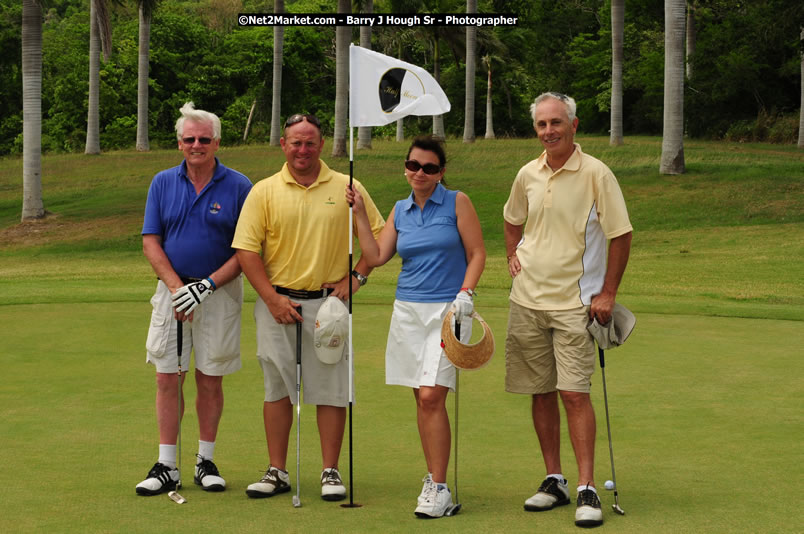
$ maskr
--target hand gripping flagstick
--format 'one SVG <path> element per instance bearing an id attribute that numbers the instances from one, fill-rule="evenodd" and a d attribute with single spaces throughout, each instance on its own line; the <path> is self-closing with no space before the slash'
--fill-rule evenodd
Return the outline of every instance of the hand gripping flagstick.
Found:
<path id="1" fill-rule="evenodd" d="M 176 490 L 180 489 L 181 485 L 181 441 L 182 397 L 182 364 L 183 326 L 182 321 L 177 318 L 177 356 L 178 364 L 177 381 L 178 413 L 177 458 L 177 468 L 179 475 L 175 490 L 168 493 L 169 498 L 178 504 L 187 503 L 186 499 L 182 496 Z"/>

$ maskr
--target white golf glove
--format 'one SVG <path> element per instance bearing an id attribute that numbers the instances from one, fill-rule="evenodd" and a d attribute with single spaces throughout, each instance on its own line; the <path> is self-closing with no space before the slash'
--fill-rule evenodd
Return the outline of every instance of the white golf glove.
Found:
<path id="1" fill-rule="evenodd" d="M 451 308 L 456 322 L 462 322 L 463 317 L 469 317 L 473 311 L 473 298 L 465 291 L 461 291 L 456 296 Z"/>
<path id="2" fill-rule="evenodd" d="M 213 284 L 208 278 L 197 282 L 192 282 L 181 287 L 173 294 L 172 299 L 174 309 L 178 312 L 183 312 L 188 315 L 213 292 Z"/>

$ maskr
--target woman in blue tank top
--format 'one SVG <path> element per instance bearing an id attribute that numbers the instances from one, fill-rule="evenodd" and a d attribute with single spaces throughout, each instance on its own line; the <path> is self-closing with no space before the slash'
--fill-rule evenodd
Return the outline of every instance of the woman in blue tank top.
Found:
<path id="1" fill-rule="evenodd" d="M 444 317 L 451 309 L 458 319 L 472 314 L 474 289 L 483 271 L 486 256 L 479 219 L 470 199 L 463 193 L 445 188 L 444 177 L 446 161 L 443 143 L 431 136 L 415 138 L 409 150 L 405 163 L 405 176 L 412 189 L 410 196 L 396 203 L 376 241 L 372 233 L 361 195 L 356 191 L 346 190 L 347 200 L 353 203 L 357 230 L 363 257 L 371 267 L 383 265 L 397 252 L 402 260 L 386 351 L 386 384 L 412 387 L 417 406 L 417 423 L 428 471 L 415 511 L 416 516 L 428 518 L 443 516 L 453 503 L 446 482 L 451 440 L 450 424 L 446 408 L 446 395 L 455 385 L 455 369 L 446 357 L 441 346 L 441 326 Z M 466 343 L 471 335 L 471 319 L 463 322 L 461 338 Z"/>

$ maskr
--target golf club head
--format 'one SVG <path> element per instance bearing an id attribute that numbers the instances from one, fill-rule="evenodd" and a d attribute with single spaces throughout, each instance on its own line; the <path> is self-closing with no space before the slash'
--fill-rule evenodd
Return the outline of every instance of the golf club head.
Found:
<path id="1" fill-rule="evenodd" d="M 613 504 L 612 507 L 613 511 L 620 515 L 625 515 L 625 511 L 617 504 Z"/>
<path id="2" fill-rule="evenodd" d="M 457 503 L 448 508 L 449 509 L 445 512 L 445 516 L 450 517 L 457 515 L 461 509 L 462 505 L 459 503 Z"/>
<path id="3" fill-rule="evenodd" d="M 168 494 L 169 498 L 174 502 L 178 504 L 182 504 L 187 502 L 185 498 L 182 496 L 176 491 L 170 491 Z"/>
<path id="4" fill-rule="evenodd" d="M 294 495 L 292 499 L 293 506 L 296 508 L 302 507 L 301 506 L 301 502 L 299 497 L 295 495 Z"/>

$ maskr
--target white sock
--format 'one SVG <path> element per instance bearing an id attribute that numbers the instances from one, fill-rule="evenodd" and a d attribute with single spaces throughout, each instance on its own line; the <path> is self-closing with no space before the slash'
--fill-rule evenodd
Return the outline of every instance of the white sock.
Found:
<path id="1" fill-rule="evenodd" d="M 176 463 L 177 457 L 177 446 L 169 444 L 159 444 L 159 455 L 158 462 L 163 464 L 172 469 L 176 469 L 177 465 Z"/>
<path id="2" fill-rule="evenodd" d="M 197 463 L 200 463 L 202 459 L 211 460 L 213 459 L 215 446 L 215 441 L 211 442 L 199 440 L 199 449 Z"/>
<path id="3" fill-rule="evenodd" d="M 588 485 L 581 485 L 577 487 L 577 493 L 579 493 L 584 490 L 588 489 L 592 491 L 596 494 L 597 494 L 596 489 L 594 486 Z"/>
<path id="4" fill-rule="evenodd" d="M 557 473 L 559 474 L 548 474 L 546 478 L 553 478 L 557 479 L 560 483 L 566 483 L 565 479 L 561 473 Z"/>
<path id="5" fill-rule="evenodd" d="M 448 487 L 446 483 L 436 483 L 437 487 L 437 491 L 447 490 L 448 492 Z"/>

